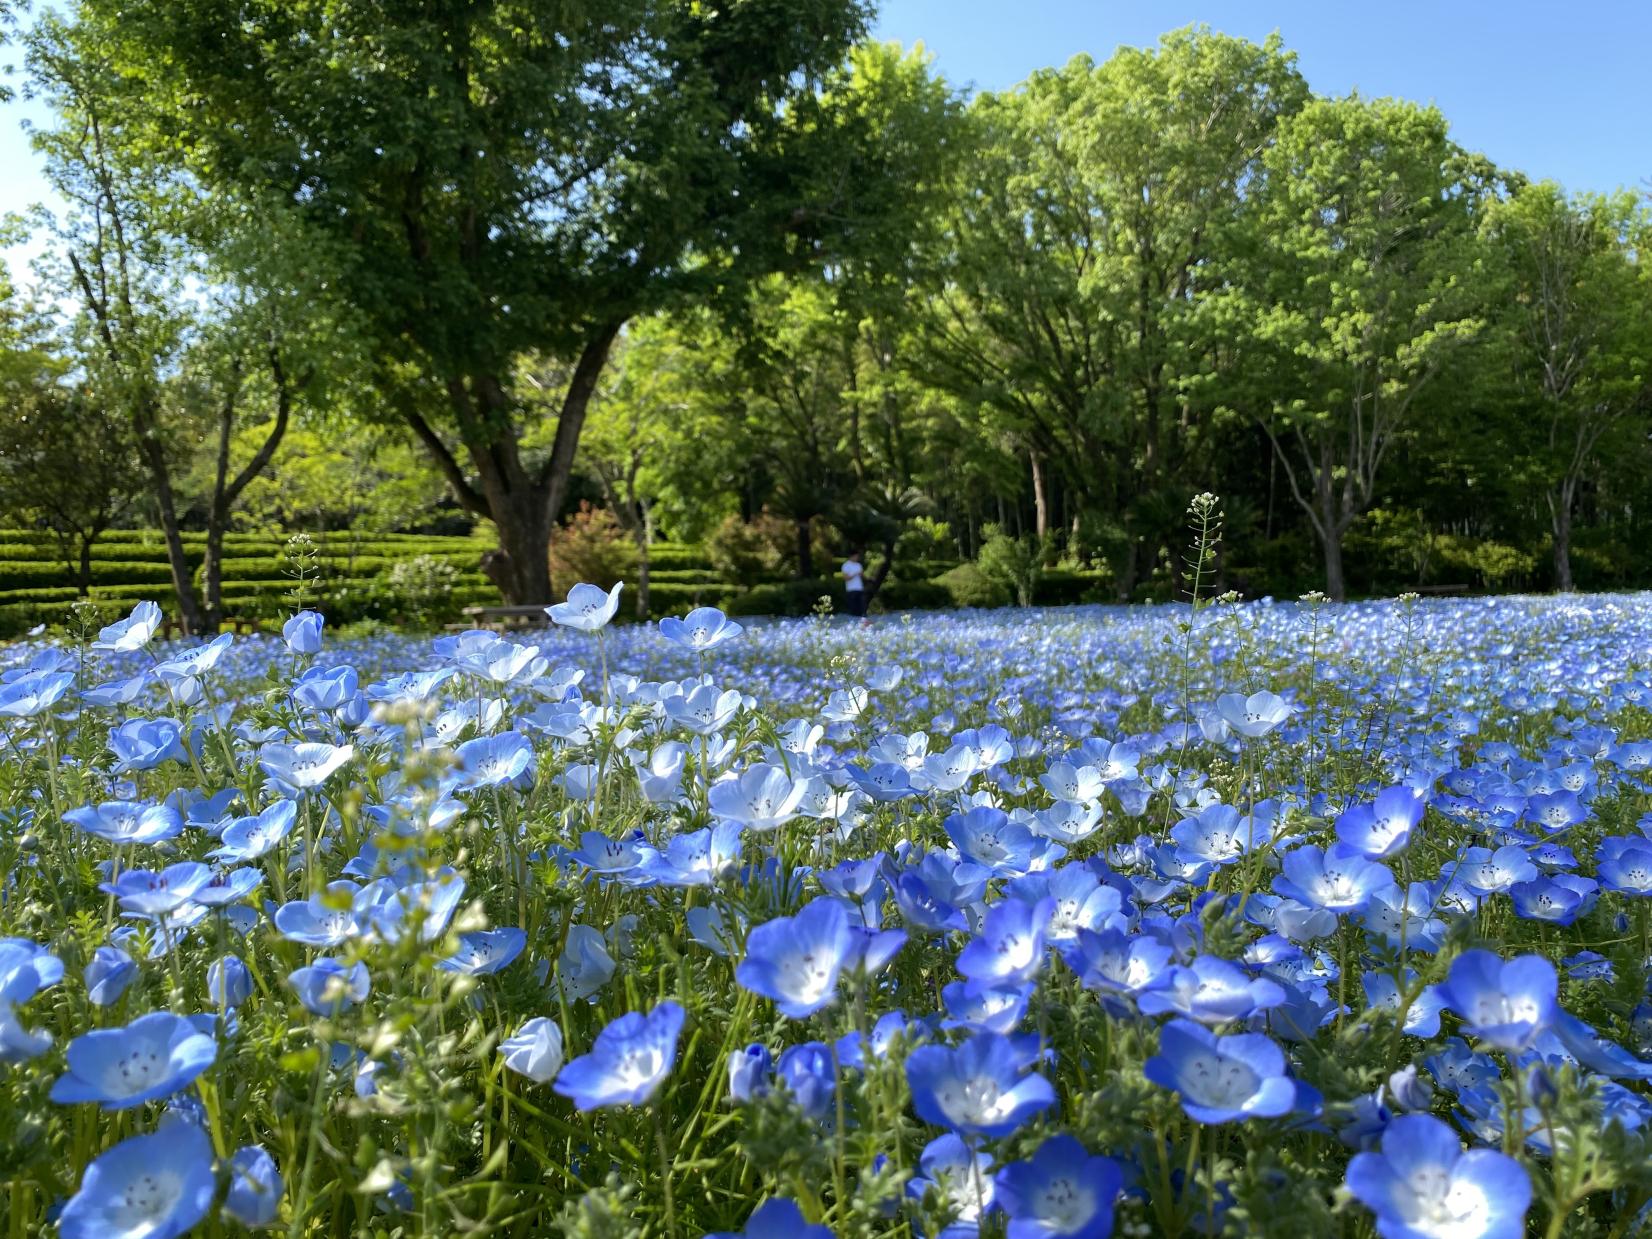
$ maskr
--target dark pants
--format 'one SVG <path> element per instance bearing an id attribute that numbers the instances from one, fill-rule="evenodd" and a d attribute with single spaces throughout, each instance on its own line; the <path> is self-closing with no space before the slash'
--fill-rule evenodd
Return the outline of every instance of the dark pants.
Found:
<path id="1" fill-rule="evenodd" d="M 850 615 L 857 617 L 864 617 L 866 613 L 866 590 L 845 590 L 847 609 Z"/>

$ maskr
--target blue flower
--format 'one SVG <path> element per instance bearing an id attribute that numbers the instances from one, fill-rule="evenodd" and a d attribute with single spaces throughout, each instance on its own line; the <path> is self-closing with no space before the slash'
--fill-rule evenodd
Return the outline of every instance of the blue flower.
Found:
<path id="1" fill-rule="evenodd" d="M 955 1219 L 936 1234 L 935 1239 L 979 1239 L 981 1221 L 995 1206 L 996 1183 L 989 1173 L 994 1161 L 991 1155 L 974 1149 L 956 1134 L 948 1132 L 931 1141 L 920 1154 L 919 1173 L 907 1184 L 907 1196 L 921 1202 L 932 1191 L 942 1211 Z"/>
<path id="2" fill-rule="evenodd" d="M 141 649 L 150 642 L 165 617 L 156 602 L 146 600 L 138 603 L 127 618 L 102 628 L 90 647 L 94 649 L 115 652 L 131 652 Z"/>
<path id="3" fill-rule="evenodd" d="M 710 1232 L 706 1239 L 832 1239 L 832 1231 L 824 1225 L 808 1224 L 799 1206 L 790 1199 L 776 1198 L 761 1204 L 749 1217 L 745 1229 L 740 1232 Z"/>
<path id="4" fill-rule="evenodd" d="M 730 1099 L 743 1104 L 766 1094 L 769 1087 L 769 1078 L 773 1071 L 773 1059 L 767 1047 L 759 1043 L 753 1043 L 743 1049 L 729 1052 L 727 1064 Z"/>
<path id="5" fill-rule="evenodd" d="M 616 613 L 623 583 L 616 583 L 609 592 L 596 586 L 581 582 L 573 586 L 564 602 L 545 607 L 545 611 L 555 624 L 585 632 L 595 632 L 606 626 Z"/>
<path id="6" fill-rule="evenodd" d="M 956 963 L 957 970 L 968 979 L 1010 986 L 1030 981 L 1044 963 L 1046 930 L 1055 910 L 1055 900 L 1046 897 L 1034 904 L 1015 899 L 1001 901 L 988 909 L 979 934 L 960 951 Z"/>
<path id="7" fill-rule="evenodd" d="M 329 949 L 362 932 L 362 924 L 356 913 L 355 898 L 362 890 L 355 882 L 341 879 L 328 884 L 327 888 L 305 900 L 293 901 L 283 905 L 276 911 L 273 918 L 277 930 L 288 939 L 308 946 Z"/>
<path id="8" fill-rule="evenodd" d="M 736 979 L 742 987 L 774 1001 L 782 1014 L 795 1019 L 803 1018 L 832 1003 L 841 971 L 850 960 L 856 944 L 842 905 L 831 897 L 813 900 L 795 916 L 776 918 L 751 930 L 747 939 L 746 956 L 736 968 Z"/>
<path id="9" fill-rule="evenodd" d="M 1047 1139 L 1028 1161 L 1004 1165 L 995 1176 L 995 1199 L 1010 1219 L 1007 1239 L 1046 1239 L 1052 1235 L 1079 1239 L 1106 1239 L 1113 1231 L 1113 1205 L 1123 1185 L 1123 1171 L 1113 1159 L 1092 1155 L 1072 1136 L 1064 1134 Z"/>
<path id="10" fill-rule="evenodd" d="M 604 987 L 615 971 L 615 963 L 606 948 L 606 942 L 601 932 L 592 926 L 575 924 L 569 930 L 563 952 L 557 963 L 557 984 L 562 995 L 569 1003 L 590 998 Z"/>
<path id="11" fill-rule="evenodd" d="M 1493 952 L 1478 949 L 1467 951 L 1453 960 L 1446 980 L 1438 988 L 1445 1005 L 1465 1020 L 1465 1031 L 1498 1048 L 1511 1051 L 1525 1050 L 1553 1020 L 1557 1010 L 1558 979 L 1554 965 L 1542 957 L 1531 953 L 1506 962 Z"/>
<path id="12" fill-rule="evenodd" d="M 1285 1057 L 1277 1044 L 1261 1033 L 1220 1036 L 1189 1020 L 1175 1019 L 1161 1029 L 1159 1053 L 1147 1061 L 1143 1071 L 1149 1081 L 1178 1093 L 1185 1112 L 1198 1123 L 1219 1124 L 1252 1117 L 1277 1117 L 1290 1111 L 1296 1103 L 1296 1087 L 1285 1074 Z"/>
<path id="13" fill-rule="evenodd" d="M 1046 1078 L 1028 1070 L 1034 1058 L 1005 1036 L 979 1032 L 955 1048 L 936 1045 L 920 1046 L 907 1057 L 905 1069 L 915 1111 L 924 1121 L 968 1135 L 1006 1136 L 1057 1101 L 1054 1089 Z"/>
<path id="14" fill-rule="evenodd" d="M 1029 866 L 1032 853 L 1037 841 L 1027 825 L 1011 820 L 1004 811 L 992 806 L 977 806 L 964 813 L 950 815 L 943 823 L 944 829 L 965 860 L 999 873 L 1024 873 Z"/>
<path id="15" fill-rule="evenodd" d="M 1340 915 L 1362 911 L 1375 893 L 1397 885 L 1391 871 L 1340 842 L 1323 851 L 1313 846 L 1298 847 L 1284 856 L 1281 863 L 1283 874 L 1273 880 L 1273 891 L 1310 907 L 1322 908 Z"/>
<path id="16" fill-rule="evenodd" d="M 1525 1216 L 1532 1194 L 1530 1178 L 1517 1160 L 1492 1149 L 1463 1150 L 1456 1134 L 1444 1123 L 1426 1113 L 1395 1117 L 1383 1132 L 1380 1151 L 1355 1154 L 1345 1175 L 1349 1192 L 1376 1215 L 1378 1234 L 1385 1239 L 1427 1239 L 1446 1235 L 1454 1239 L 1520 1239 L 1525 1233 Z"/>
<path id="17" fill-rule="evenodd" d="M 62 1239 L 176 1239 L 207 1216 L 217 1187 L 211 1144 L 202 1130 L 191 1122 L 174 1120 L 157 1132 L 131 1137 L 110 1148 L 87 1167 L 77 1191 L 57 1220 Z"/>
<path id="18" fill-rule="evenodd" d="M 217 1058 L 215 1039 L 199 1031 L 190 1020 L 169 1012 L 152 1012 L 122 1028 L 89 1031 L 70 1042 L 66 1050 L 67 1071 L 54 1083 L 49 1097 L 57 1103 L 98 1102 L 105 1110 L 118 1111 L 168 1096 L 190 1085 Z"/>
<path id="19" fill-rule="evenodd" d="M 797 1103 L 804 1114 L 817 1121 L 824 1121 L 831 1115 L 837 1080 L 837 1070 L 830 1047 L 819 1041 L 811 1041 L 789 1047 L 782 1053 L 776 1065 L 776 1077 Z"/>
<path id="20" fill-rule="evenodd" d="M 1271 732 L 1291 715 L 1291 706 L 1273 692 L 1261 691 L 1247 697 L 1234 693 L 1221 695 L 1216 702 L 1216 710 L 1222 720 L 1240 734 L 1249 738 L 1258 738 Z"/>
<path id="21" fill-rule="evenodd" d="M 169 718 L 130 719 L 112 729 L 107 740 L 107 746 L 116 759 L 115 773 L 150 770 L 168 761 L 187 763 L 188 757 L 183 746 L 181 724 Z"/>
<path id="22" fill-rule="evenodd" d="M 513 1036 L 501 1042 L 499 1048 L 507 1068 L 537 1083 L 547 1083 L 556 1076 L 564 1061 L 564 1044 L 561 1030 L 555 1021 L 547 1017 L 534 1017 L 526 1022 Z"/>
<path id="23" fill-rule="evenodd" d="M 449 971 L 461 972 L 470 975 L 488 975 L 499 971 L 510 964 L 520 955 L 526 944 L 526 932 L 513 926 L 489 931 L 477 931 L 461 935 L 459 949 L 451 956 L 440 961 L 438 966 Z"/>
<path id="24" fill-rule="evenodd" d="M 304 672 L 292 686 L 291 695 L 295 704 L 317 713 L 338 711 L 356 700 L 359 684 L 359 677 L 355 667 L 346 664 L 335 666 L 315 666 Z"/>
<path id="25" fill-rule="evenodd" d="M 253 1228 L 267 1226 L 275 1221 L 284 1186 L 282 1178 L 272 1156 L 262 1146 L 248 1145 L 236 1151 L 229 1163 L 229 1183 L 222 1209 L 224 1215 L 246 1227 Z"/>
<path id="26" fill-rule="evenodd" d="M 455 752 L 461 767 L 457 786 L 466 789 L 500 787 L 530 777 L 534 764 L 532 744 L 520 732 L 508 731 L 500 734 L 476 738 L 459 745 Z"/>
<path id="27" fill-rule="evenodd" d="M 614 1105 L 647 1103 L 663 1083 L 674 1065 L 678 1040 L 687 1013 L 677 1002 L 663 1001 L 646 1015 L 631 1011 L 611 1022 L 598 1034 L 591 1051 L 566 1064 L 555 1081 L 554 1091 L 571 1099 L 580 1111 Z"/>
<path id="28" fill-rule="evenodd" d="M 320 651 L 322 639 L 322 631 L 325 621 L 323 616 L 316 612 L 308 610 L 301 610 L 292 616 L 283 624 L 282 636 L 290 651 L 299 655 L 314 655 Z"/>
<path id="29" fill-rule="evenodd" d="M 111 801 L 92 806 L 75 808 L 64 813 L 64 819 L 85 832 L 120 846 L 161 842 L 174 838 L 182 832 L 184 824 L 178 812 L 170 806 L 126 801 Z"/>
<path id="30" fill-rule="evenodd" d="M 271 744 L 264 747 L 259 756 L 259 765 L 286 794 L 295 794 L 318 787 L 354 757 L 353 745 L 336 746 L 323 743 L 306 742 L 292 745 Z"/>
<path id="31" fill-rule="evenodd" d="M 63 975 L 63 965 L 57 957 L 27 939 L 0 938 L 0 1063 L 16 1064 L 32 1059 L 45 1052 L 53 1042 L 49 1032 L 25 1029 L 15 1009 L 27 1003 L 41 991 L 57 983 Z"/>
<path id="32" fill-rule="evenodd" d="M 1409 845 L 1412 832 L 1423 816 L 1427 804 L 1419 791 L 1407 785 L 1397 785 L 1382 790 L 1370 804 L 1358 805 L 1341 814 L 1336 821 L 1336 833 L 1339 841 L 1368 859 L 1379 860 L 1398 855 Z"/>
<path id="33" fill-rule="evenodd" d="M 708 800 L 711 813 L 721 819 L 732 821 L 758 832 L 772 830 L 796 817 L 811 786 L 809 778 L 793 778 L 782 767 L 758 763 L 750 767 L 736 778 L 720 781 L 710 788 Z"/>
<path id="34" fill-rule="evenodd" d="M 137 976 L 137 966 L 130 955 L 118 947 L 105 945 L 96 949 L 84 969 L 83 974 L 90 1002 L 99 1006 L 111 1005 L 118 1000 Z"/>
<path id="35" fill-rule="evenodd" d="M 365 964 L 358 962 L 347 967 L 331 957 L 322 956 L 311 965 L 297 969 L 288 975 L 288 981 L 307 1010 L 316 1015 L 334 1017 L 364 1001 L 371 991 L 371 979 Z"/>
<path id="36" fill-rule="evenodd" d="M 23 675 L 8 682 L 0 683 L 0 717 L 27 718 L 44 712 L 57 703 L 74 684 L 75 677 L 72 672 L 62 671 L 56 672 L 41 671 Z"/>
<path id="37" fill-rule="evenodd" d="M 973 1031 L 984 1031 L 1007 1034 L 1014 1030 L 1026 1013 L 1034 988 L 1033 983 L 998 985 L 989 980 L 972 980 L 965 982 L 952 982 L 942 988 L 942 996 L 949 1018 L 942 1023 L 945 1028 L 963 1027 Z"/>
<path id="38" fill-rule="evenodd" d="M 252 990 L 252 980 L 249 970 L 240 958 L 232 954 L 226 954 L 209 965 L 206 978 L 208 995 L 216 1007 L 234 1008 L 242 1004 L 250 997 Z"/>
<path id="39" fill-rule="evenodd" d="M 700 607 L 692 610 L 683 618 L 669 617 L 659 620 L 658 629 L 662 636 L 687 649 L 697 652 L 707 651 L 739 636 L 744 631 L 741 625 L 727 618 L 721 610 L 713 607 Z"/>
<path id="40" fill-rule="evenodd" d="M 124 870 L 112 882 L 103 883 L 100 888 L 114 895 L 123 911 L 146 916 L 162 916 L 191 904 L 195 894 L 212 876 L 211 868 L 199 862 L 187 861 L 172 865 L 158 872 L 140 869 Z"/>
<path id="41" fill-rule="evenodd" d="M 221 846 L 209 854 L 215 859 L 242 862 L 258 859 L 265 855 L 290 834 L 296 822 L 298 805 L 292 800 L 283 798 L 274 801 L 257 815 L 237 817 L 226 826 L 220 837 Z"/>
<path id="42" fill-rule="evenodd" d="M 1154 1015 L 1174 1012 L 1208 1024 L 1220 1024 L 1247 1018 L 1256 1012 L 1278 1006 L 1286 1001 L 1286 992 L 1277 982 L 1264 978 L 1252 978 L 1241 968 L 1229 961 L 1208 955 L 1200 955 L 1187 967 L 1173 967 L 1169 971 L 1166 983 L 1141 992 L 1136 1000 L 1143 1014 Z"/>

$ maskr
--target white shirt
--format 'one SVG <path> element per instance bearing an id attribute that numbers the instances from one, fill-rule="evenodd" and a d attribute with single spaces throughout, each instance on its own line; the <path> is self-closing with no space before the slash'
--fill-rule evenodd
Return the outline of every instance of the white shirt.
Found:
<path id="1" fill-rule="evenodd" d="M 842 564 L 841 573 L 846 579 L 845 587 L 846 591 L 859 592 L 864 589 L 862 578 L 863 568 L 860 563 L 850 560 Z"/>

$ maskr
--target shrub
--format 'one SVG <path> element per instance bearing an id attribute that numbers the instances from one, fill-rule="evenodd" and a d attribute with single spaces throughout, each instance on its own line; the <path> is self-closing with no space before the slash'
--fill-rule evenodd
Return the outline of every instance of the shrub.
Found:
<path id="1" fill-rule="evenodd" d="M 833 611 L 840 613 L 846 609 L 842 583 L 830 578 L 809 579 L 763 584 L 724 599 L 720 606 L 728 614 L 734 616 L 772 615 L 777 616 L 804 616 L 813 613 L 821 596 L 831 598 Z"/>
<path id="2" fill-rule="evenodd" d="M 582 501 L 577 512 L 552 536 L 549 557 L 553 591 L 561 597 L 576 583 L 584 582 L 608 589 L 621 580 L 633 579 L 637 560 L 636 546 L 611 512 Z"/>
<path id="3" fill-rule="evenodd" d="M 727 517 L 713 533 L 707 543 L 706 552 L 711 568 L 720 578 L 748 588 L 780 574 L 786 561 L 788 542 L 794 532 L 790 525 L 765 510 L 748 523 L 733 515 Z"/>
<path id="4" fill-rule="evenodd" d="M 1007 606 L 1010 598 L 1008 589 L 990 578 L 974 563 L 962 563 L 943 574 L 934 581 L 945 590 L 953 606 L 963 608 L 989 608 Z"/>
<path id="5" fill-rule="evenodd" d="M 940 581 L 926 580 L 901 581 L 892 579 L 885 582 L 875 595 L 874 604 L 887 611 L 942 609 L 953 605 L 951 592 Z"/>
<path id="6" fill-rule="evenodd" d="M 420 627 L 431 627 L 445 622 L 456 613 L 453 603 L 453 597 L 459 574 L 457 569 L 445 559 L 430 555 L 418 555 L 395 564 L 389 571 L 386 593 L 391 602 Z"/>
<path id="7" fill-rule="evenodd" d="M 1104 601 L 1111 573 L 1104 571 L 1047 570 L 1038 578 L 1033 591 L 1034 602 L 1042 606 L 1063 606 Z"/>
<path id="8" fill-rule="evenodd" d="M 1035 587 L 1042 573 L 1042 547 L 1036 538 L 1013 538 L 995 526 L 988 525 L 986 529 L 987 539 L 978 557 L 978 566 L 983 574 L 1012 592 L 1019 605 L 1028 607 L 1032 604 Z"/>

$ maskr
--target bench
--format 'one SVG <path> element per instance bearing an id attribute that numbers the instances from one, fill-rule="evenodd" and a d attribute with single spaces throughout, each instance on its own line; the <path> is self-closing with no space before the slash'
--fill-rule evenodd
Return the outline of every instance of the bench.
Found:
<path id="1" fill-rule="evenodd" d="M 1410 592 L 1420 595 L 1448 595 L 1465 594 L 1470 591 L 1471 586 L 1466 584 L 1436 584 L 1432 585 L 1411 586 Z"/>
<path id="2" fill-rule="evenodd" d="M 468 606 L 462 609 L 462 614 L 473 621 L 471 626 L 501 631 L 514 628 L 544 627 L 549 622 L 545 609 L 546 604 L 528 605 Z"/>

